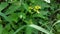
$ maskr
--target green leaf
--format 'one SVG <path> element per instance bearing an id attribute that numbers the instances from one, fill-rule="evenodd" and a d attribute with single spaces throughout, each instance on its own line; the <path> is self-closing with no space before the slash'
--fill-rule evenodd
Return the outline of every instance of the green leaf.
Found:
<path id="1" fill-rule="evenodd" d="M 3 30 L 1 23 L 0 26 L 0 34 L 2 34 Z"/>
<path id="2" fill-rule="evenodd" d="M 58 21 L 56 22 L 51 26 L 54 26 L 58 24 L 59 22 L 60 24 L 60 20 L 56 20 Z"/>
<path id="3" fill-rule="evenodd" d="M 60 20 L 60 14 L 57 14 L 57 19 Z"/>
<path id="4" fill-rule="evenodd" d="M 20 27 L 12 34 L 16 34 L 21 30 L 26 27 L 26 25 L 21 27 Z"/>
<path id="5" fill-rule="evenodd" d="M 30 26 L 31 27 L 43 32 L 47 34 L 49 34 L 51 33 L 47 30 L 39 26 L 32 24 L 28 26 Z"/>
<path id="6" fill-rule="evenodd" d="M 0 5 L 0 12 L 9 5 L 7 4 L 9 3 L 4 2 L 3 1 Z"/>
<path id="7" fill-rule="evenodd" d="M 26 14 L 22 12 L 19 12 L 18 15 L 21 20 L 22 18 L 25 19 L 26 18 Z"/>
<path id="8" fill-rule="evenodd" d="M 15 12 L 20 6 L 18 5 L 12 5 L 6 10 L 5 14 L 7 15 Z"/>
<path id="9" fill-rule="evenodd" d="M 2 16 L 6 21 L 11 22 L 11 20 L 4 14 L 0 12 L 0 16 Z"/>
<path id="10" fill-rule="evenodd" d="M 58 25 L 57 23 L 55 26 L 56 31 L 57 29 L 57 32 L 60 32 L 60 21 Z"/>
<path id="11" fill-rule="evenodd" d="M 37 13 L 32 16 L 34 17 L 39 17 L 44 19 L 45 20 L 49 19 L 45 16 L 43 16 L 45 15 L 41 13 L 37 14 Z"/>
<path id="12" fill-rule="evenodd" d="M 24 10 L 25 8 L 28 12 L 29 11 L 29 7 L 27 3 L 23 3 Z"/>
<path id="13" fill-rule="evenodd" d="M 18 14 L 14 13 L 8 16 L 8 18 L 12 21 L 13 21 L 17 22 L 18 20 Z"/>
<path id="14" fill-rule="evenodd" d="M 26 32 L 25 30 L 26 34 L 30 33 L 28 34 L 32 34 L 33 30 L 34 29 L 28 26 L 26 28 Z"/>

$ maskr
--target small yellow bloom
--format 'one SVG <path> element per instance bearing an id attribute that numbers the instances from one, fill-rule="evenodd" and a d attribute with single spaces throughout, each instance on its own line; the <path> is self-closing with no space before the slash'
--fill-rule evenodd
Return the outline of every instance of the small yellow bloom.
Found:
<path id="1" fill-rule="evenodd" d="M 41 7 L 37 5 L 38 6 L 31 7 L 30 5 L 29 10 L 30 13 L 31 11 L 31 9 L 35 11 L 36 13 L 40 13 L 39 10 L 40 8 L 41 10 Z"/>
<path id="2" fill-rule="evenodd" d="M 35 8 L 34 11 L 37 11 Z"/>
<path id="3" fill-rule="evenodd" d="M 38 11 L 37 9 L 37 13 L 41 13 Z"/>
<path id="4" fill-rule="evenodd" d="M 34 8 L 30 6 L 29 9 L 33 9 Z"/>
<path id="5" fill-rule="evenodd" d="M 39 9 L 41 9 L 41 7 L 37 5 L 38 6 L 33 7 L 38 10 Z"/>
<path id="6" fill-rule="evenodd" d="M 34 10 L 35 12 L 40 13 L 39 10 L 35 9 Z"/>

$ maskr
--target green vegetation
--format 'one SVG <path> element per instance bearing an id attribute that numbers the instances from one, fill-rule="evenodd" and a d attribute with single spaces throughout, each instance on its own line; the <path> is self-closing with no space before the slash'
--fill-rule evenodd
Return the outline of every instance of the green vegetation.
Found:
<path id="1" fill-rule="evenodd" d="M 59 0 L 51 0 L 50 3 L 47 2 L 43 0 L 0 0 L 0 34 L 60 34 L 60 4 Z"/>

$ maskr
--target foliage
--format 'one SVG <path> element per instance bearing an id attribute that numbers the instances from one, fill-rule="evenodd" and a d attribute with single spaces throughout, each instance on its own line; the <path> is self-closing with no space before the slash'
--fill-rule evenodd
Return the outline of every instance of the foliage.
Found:
<path id="1" fill-rule="evenodd" d="M 43 0 L 0 0 L 0 34 L 60 34 L 60 11 L 59 13 L 60 9 L 60 5 L 59 1 L 56 0 L 52 0 L 48 3 Z"/>

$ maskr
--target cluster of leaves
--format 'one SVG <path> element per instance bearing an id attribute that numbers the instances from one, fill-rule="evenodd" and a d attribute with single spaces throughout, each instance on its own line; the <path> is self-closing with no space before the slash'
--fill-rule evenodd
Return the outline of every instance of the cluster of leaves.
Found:
<path id="1" fill-rule="evenodd" d="M 58 1 L 52 0 L 51 1 L 51 3 L 48 3 L 43 0 L 0 0 L 0 34 L 59 34 L 60 32 L 60 11 L 59 13 L 60 9 L 60 3 Z M 45 5 L 46 5 L 46 6 L 45 7 Z"/>

